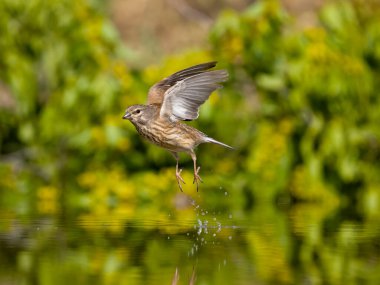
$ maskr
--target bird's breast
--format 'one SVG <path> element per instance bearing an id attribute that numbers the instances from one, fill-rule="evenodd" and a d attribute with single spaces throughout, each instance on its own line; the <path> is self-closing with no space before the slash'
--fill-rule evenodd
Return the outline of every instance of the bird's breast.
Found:
<path id="1" fill-rule="evenodd" d="M 151 142 L 159 146 L 174 152 L 185 152 L 189 151 L 195 147 L 202 142 L 202 133 L 195 129 L 187 125 L 179 123 L 174 123 L 160 120 L 156 120 L 145 125 L 138 127 L 136 126 L 137 131 L 145 138 Z"/>

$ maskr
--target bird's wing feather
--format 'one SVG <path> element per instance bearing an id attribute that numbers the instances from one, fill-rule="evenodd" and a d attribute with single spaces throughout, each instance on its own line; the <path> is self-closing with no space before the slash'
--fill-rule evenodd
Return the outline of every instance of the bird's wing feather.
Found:
<path id="1" fill-rule="evenodd" d="M 215 62 L 210 62 L 197 65 L 184 69 L 173 74 L 157 83 L 151 87 L 149 91 L 148 96 L 147 104 L 157 104 L 161 105 L 163 102 L 165 93 L 170 87 L 174 86 L 177 82 L 182 80 L 186 78 L 203 72 L 215 66 L 217 62 L 213 61 Z"/>
<path id="2" fill-rule="evenodd" d="M 178 82 L 167 90 L 164 95 L 164 98 L 160 112 L 160 116 L 168 118 L 172 121 L 185 120 L 193 120 L 199 117 L 199 108 L 209 97 L 212 92 L 217 89 L 222 87 L 219 83 L 226 81 L 228 77 L 228 74 L 226 70 L 215 70 L 200 73 L 186 78 Z"/>

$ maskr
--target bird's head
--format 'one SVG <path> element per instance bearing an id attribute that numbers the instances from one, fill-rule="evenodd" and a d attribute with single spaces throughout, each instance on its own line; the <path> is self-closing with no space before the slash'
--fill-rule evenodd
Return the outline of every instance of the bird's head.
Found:
<path id="1" fill-rule="evenodd" d="M 129 120 L 134 124 L 143 124 L 147 122 L 151 117 L 153 112 L 152 111 L 149 105 L 143 105 L 139 104 L 137 105 L 133 105 L 127 108 L 122 118 L 125 119 Z"/>

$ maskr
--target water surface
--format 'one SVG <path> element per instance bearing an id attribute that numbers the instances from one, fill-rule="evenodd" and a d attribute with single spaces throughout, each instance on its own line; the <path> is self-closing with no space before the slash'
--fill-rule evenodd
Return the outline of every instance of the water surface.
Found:
<path id="1" fill-rule="evenodd" d="M 284 206 L 266 203 L 257 204 L 243 213 L 225 209 L 204 208 L 200 202 L 189 199 L 194 218 L 179 220 L 173 218 L 177 213 L 168 211 L 156 216 L 143 216 L 139 219 L 115 218 L 111 220 L 79 214 L 55 216 L 39 216 L 29 217 L 13 211 L 3 212 L 0 218 L 0 284 L 171 284 L 177 269 L 179 277 L 178 284 L 189 284 L 193 271 L 196 277 L 194 284 L 380 284 L 380 223 L 376 220 L 362 220 L 346 216 L 338 209 L 331 210 L 324 204 L 297 204 Z"/>

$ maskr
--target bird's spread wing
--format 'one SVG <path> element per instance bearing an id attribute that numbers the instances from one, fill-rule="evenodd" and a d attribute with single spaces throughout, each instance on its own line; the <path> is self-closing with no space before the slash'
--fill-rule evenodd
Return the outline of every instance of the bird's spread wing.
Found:
<path id="1" fill-rule="evenodd" d="M 194 75 L 199 74 L 215 66 L 217 62 L 209 62 L 207 63 L 199 64 L 177 72 L 157 83 L 151 87 L 149 91 L 148 96 L 147 104 L 157 104 L 162 105 L 166 91 L 177 83 L 177 82 Z"/>
<path id="2" fill-rule="evenodd" d="M 185 120 L 193 120 L 199 117 L 199 108 L 209 97 L 212 92 L 217 89 L 222 87 L 219 83 L 226 81 L 228 77 L 228 74 L 226 70 L 214 70 L 212 71 L 206 71 L 185 78 L 177 82 L 165 92 L 163 101 L 160 112 L 160 116 L 168 118 L 172 121 Z"/>

